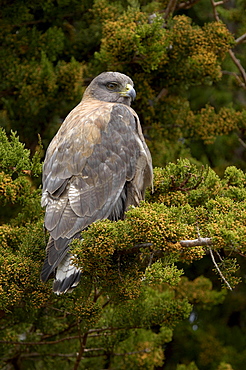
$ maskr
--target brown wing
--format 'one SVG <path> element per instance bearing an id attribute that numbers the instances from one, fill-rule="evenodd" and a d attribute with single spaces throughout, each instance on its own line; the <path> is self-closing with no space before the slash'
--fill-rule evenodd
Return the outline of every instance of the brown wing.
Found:
<path id="1" fill-rule="evenodd" d="M 102 103 L 98 101 L 91 101 L 89 105 L 84 103 L 77 106 L 69 115 L 49 147 L 45 159 L 43 171 L 43 205 L 46 205 L 45 226 L 55 240 L 59 238 L 70 238 L 96 220 L 106 218 L 110 215 L 127 181 L 131 181 L 134 177 L 136 164 L 140 150 L 137 140 L 136 123 L 134 117 L 129 109 L 121 104 Z"/>

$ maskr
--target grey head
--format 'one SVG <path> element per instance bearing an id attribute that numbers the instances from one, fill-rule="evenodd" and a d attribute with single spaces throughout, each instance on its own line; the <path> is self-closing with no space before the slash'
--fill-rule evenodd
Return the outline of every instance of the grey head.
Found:
<path id="1" fill-rule="evenodd" d="M 83 100 L 90 98 L 97 99 L 101 101 L 122 103 L 129 106 L 136 96 L 136 93 L 133 87 L 134 86 L 133 82 L 127 75 L 117 72 L 103 72 L 95 78 L 92 81 L 85 91 L 83 98 Z"/>

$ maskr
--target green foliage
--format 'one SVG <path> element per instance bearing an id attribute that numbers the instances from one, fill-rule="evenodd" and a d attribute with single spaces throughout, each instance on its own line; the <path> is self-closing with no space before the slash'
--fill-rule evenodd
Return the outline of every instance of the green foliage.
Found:
<path id="1" fill-rule="evenodd" d="M 1 80 L 1 112 L 0 117 L 1 125 L 9 131 L 10 129 L 17 130 L 21 138 L 34 151 L 37 140 L 38 134 L 50 138 L 50 130 L 45 123 L 49 115 L 49 124 L 54 125 L 56 130 L 59 123 L 58 107 L 61 115 L 61 106 L 65 103 L 71 106 L 71 102 L 78 101 L 81 96 L 82 65 L 72 57 L 68 57 L 69 61 L 59 60 L 66 47 L 65 26 L 55 25 L 47 28 L 39 26 L 39 21 L 35 20 L 36 11 L 46 14 L 45 19 L 40 19 L 40 24 L 44 26 L 55 11 L 54 3 L 50 2 L 48 8 L 46 2 L 23 3 L 19 1 L 12 5 L 4 7 L 0 37 L 2 44 L 0 55 L 1 66 L 0 70 Z M 13 14 L 13 8 L 17 12 Z"/>
<path id="2" fill-rule="evenodd" d="M 0 226 L 0 238 L 2 250 L 0 258 L 0 309 L 7 312 L 19 307 L 22 303 L 27 311 L 35 307 L 42 306 L 44 300 L 45 300 L 40 283 L 36 284 L 36 274 L 39 268 L 40 260 L 44 254 L 41 249 L 42 243 L 42 221 L 40 222 L 43 213 L 40 206 L 40 191 L 34 188 L 32 180 L 41 174 L 40 152 L 37 151 L 31 159 L 30 154 L 30 150 L 26 149 L 24 144 L 20 143 L 19 139 L 13 131 L 9 139 L 3 129 L 0 129 L 0 159 L 1 163 L 0 186 L 1 221 L 6 222 Z M 37 234 L 41 240 L 37 242 Z"/>
<path id="3" fill-rule="evenodd" d="M 207 24 L 203 27 L 193 26 L 191 23 L 191 19 L 185 16 L 175 16 L 171 23 L 171 45 L 172 47 L 169 53 L 169 62 L 166 73 L 171 77 L 169 84 L 174 85 L 178 83 L 178 85 L 183 84 L 186 89 L 194 84 L 197 85 L 198 81 L 202 84 L 210 84 L 221 79 L 221 73 L 220 60 L 224 58 L 226 53 L 233 44 L 234 40 L 232 36 L 223 23 L 216 22 Z M 178 66 L 182 62 L 182 69 Z"/>
<path id="4" fill-rule="evenodd" d="M 157 69 L 160 64 L 166 64 L 168 60 L 167 55 L 167 50 L 169 43 L 166 30 L 162 27 L 163 21 L 161 17 L 156 17 L 152 23 L 148 23 L 147 15 L 141 11 L 129 7 L 127 11 L 122 15 L 113 21 L 108 20 L 103 23 L 103 36 L 101 46 L 100 53 L 96 54 L 96 58 L 108 68 L 106 69 L 112 69 L 122 70 L 122 63 L 135 64 L 135 63 L 147 73 Z M 129 23 L 129 18 L 132 21 Z"/>
<path id="5" fill-rule="evenodd" d="M 39 207 L 27 214 L 24 206 L 31 208 L 40 197 L 39 191 L 34 188 L 31 177 L 40 173 L 40 165 L 37 152 L 32 159 L 30 153 L 13 133 L 9 140 L 2 130 L 2 144 L 3 172 L 10 181 L 10 189 L 15 188 L 14 181 L 29 176 L 28 184 L 22 189 L 25 200 L 16 192 L 16 202 L 22 206 L 0 229 L 1 246 L 0 297 L 3 328 L 0 340 L 3 345 L 1 351 L 3 362 L 16 354 L 10 350 L 13 343 L 17 344 L 19 363 L 26 368 L 31 367 L 29 358 L 25 356 L 26 351 L 37 351 L 39 358 L 35 363 L 40 367 L 51 367 L 48 354 L 66 353 L 69 344 L 68 363 L 57 359 L 56 368 L 62 366 L 68 369 L 75 364 L 79 337 L 84 338 L 92 353 L 98 348 L 98 357 L 85 356 L 82 362 L 83 368 L 98 368 L 108 361 L 116 368 L 142 368 L 151 369 L 164 363 L 163 344 L 170 342 L 175 327 L 190 316 L 192 305 L 198 310 L 210 309 L 222 303 L 226 295 L 226 290 L 217 291 L 213 289 L 211 281 L 203 276 L 191 281 L 182 276 L 185 271 L 176 264 L 185 261 L 189 263 L 204 258 L 206 247 L 182 247 L 179 240 L 196 238 L 198 224 L 201 235 L 209 232 L 214 241 L 214 250 L 223 248 L 230 251 L 221 264 L 220 269 L 231 285 L 237 284 L 235 258 L 237 250 L 244 254 L 244 233 L 238 234 L 231 232 L 225 237 L 225 230 L 230 230 L 229 225 L 235 223 L 239 213 L 244 213 L 244 197 L 235 197 L 235 192 L 229 192 L 230 188 L 243 190 L 244 172 L 232 167 L 227 170 L 222 180 L 210 169 L 204 170 L 183 159 L 162 169 L 155 169 L 155 192 L 148 195 L 148 200 L 139 207 L 130 209 L 125 221 L 113 222 L 106 220 L 94 223 L 83 234 L 83 240 L 74 240 L 72 249 L 76 256 L 75 262 L 84 269 L 81 282 L 72 294 L 57 297 L 51 293 L 50 285 L 39 282 L 40 261 L 44 258 L 44 235 L 42 229 L 42 212 Z M 244 228 L 245 221 L 241 219 L 238 228 Z M 232 239 L 234 247 L 234 259 L 231 250 Z M 222 227 L 222 221 L 226 223 L 227 228 Z M 6 200 L 15 204 L 11 197 Z"/>
<path id="6" fill-rule="evenodd" d="M 32 180 L 41 175 L 40 151 L 37 151 L 34 156 L 30 159 L 30 150 L 26 149 L 25 148 L 24 144 L 20 143 L 16 133 L 12 132 L 9 140 L 4 130 L 0 129 L 0 166 L 1 170 L 0 175 L 0 198 L 1 208 L 0 217 L 2 221 L 8 221 L 17 226 L 31 222 L 41 215 L 40 206 L 40 191 L 33 188 Z"/>
<path id="7" fill-rule="evenodd" d="M 171 264 L 164 260 L 164 261 L 159 259 L 150 266 L 147 267 L 145 271 L 145 275 L 144 277 L 147 284 L 156 284 L 167 283 L 172 286 L 178 285 L 180 281 L 180 276 L 181 276 L 183 272 L 182 270 L 178 270 L 174 264 L 173 263 Z"/>
<path id="8" fill-rule="evenodd" d="M 194 362 L 192 362 L 188 365 L 187 366 L 182 364 L 177 366 L 176 370 L 198 370 L 198 369 Z"/>
<path id="9" fill-rule="evenodd" d="M 4 130 L 0 127 L 0 165 L 1 171 L 11 176 L 15 175 L 18 176 L 25 174 L 30 174 L 34 176 L 39 176 L 41 173 L 41 166 L 38 153 L 37 151 L 31 160 L 30 158 L 30 150 L 25 149 L 25 145 L 20 142 L 18 136 L 12 131 L 9 140 Z"/>
<path id="10" fill-rule="evenodd" d="M 228 56 L 232 47 L 241 66 L 246 64 L 245 44 L 234 41 L 246 32 L 244 1 L 236 1 L 229 7 L 217 6 L 216 10 L 223 21 L 212 18 L 213 11 L 207 1 L 191 2 L 177 1 L 175 12 L 166 14 L 169 1 L 97 0 L 21 1 L 1 3 L 0 98 L 0 154 L 0 202 L 1 206 L 0 304 L 1 331 L 0 366 L 4 369 L 64 369 L 79 368 L 150 369 L 159 368 L 183 370 L 241 370 L 246 362 L 244 325 L 245 299 L 244 275 L 246 195 L 245 188 L 245 107 L 243 69 Z M 137 92 L 137 99 L 133 107 L 138 112 L 156 167 L 154 193 L 149 190 L 145 202 L 138 208 L 130 209 L 125 220 L 117 223 L 105 221 L 94 223 L 83 234 L 83 241 L 75 241 L 72 247 L 78 264 L 83 266 L 82 281 L 71 295 L 56 297 L 51 292 L 51 284 L 42 284 L 38 279 L 47 238 L 42 229 L 43 211 L 40 207 L 40 183 L 42 147 L 39 142 L 40 135 L 45 148 L 69 110 L 81 99 L 83 89 L 94 76 L 105 70 L 119 70 L 133 78 Z M 180 240 L 195 240 L 200 236 L 211 238 L 213 245 L 183 247 Z M 228 284 L 235 289 L 228 293 Z M 216 267 L 211 259 L 211 252 L 216 262 Z M 84 342 L 87 351 L 82 352 Z"/>
<path id="11" fill-rule="evenodd" d="M 189 281 L 187 277 L 182 277 L 181 283 L 177 286 L 176 291 L 178 297 L 188 297 L 189 301 L 199 309 L 206 309 L 206 310 L 210 309 L 214 306 L 223 303 L 226 295 L 226 291 L 224 290 L 219 291 L 213 290 L 212 282 L 208 279 L 203 276 L 199 276 L 199 277 L 193 280 L 194 281 Z"/>

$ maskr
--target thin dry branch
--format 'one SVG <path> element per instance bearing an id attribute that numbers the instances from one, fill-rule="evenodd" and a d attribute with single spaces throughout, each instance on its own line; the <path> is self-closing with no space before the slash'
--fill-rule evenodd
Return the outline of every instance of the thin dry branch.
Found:
<path id="1" fill-rule="evenodd" d="M 46 341 L 51 339 L 52 338 L 63 335 L 63 334 L 67 333 L 77 325 L 77 323 L 73 323 L 68 326 L 68 327 L 64 329 L 59 332 L 55 333 L 51 335 L 50 334 L 48 335 L 39 334 L 42 335 L 42 341 L 46 340 Z M 54 308 L 50 306 L 48 306 L 51 308 Z"/>
<path id="2" fill-rule="evenodd" d="M 22 341 L 1 340 L 0 339 L 0 343 L 6 344 L 19 345 L 26 345 L 30 346 L 35 345 L 35 346 L 40 345 L 48 345 L 57 344 L 61 342 L 71 340 L 78 339 L 81 337 L 78 335 L 74 336 L 72 336 L 61 338 L 57 340 L 51 341 L 32 341 L 34 342 L 28 341 L 30 342 Z M 101 334 L 103 335 L 107 335 L 111 333 L 113 331 L 124 330 L 139 329 L 143 327 L 137 326 L 133 326 L 131 327 L 124 328 L 118 327 L 106 327 L 95 329 L 89 329 L 87 333 L 87 337 L 95 336 L 95 334 L 103 333 Z"/>
<path id="3" fill-rule="evenodd" d="M 181 240 L 179 243 L 182 245 L 180 246 L 187 247 L 203 246 L 207 246 L 212 244 L 212 239 L 208 237 L 203 238 L 201 237 L 196 238 L 198 239 L 188 240 Z"/>
<path id="4" fill-rule="evenodd" d="M 24 353 L 20 354 L 21 359 L 22 358 L 35 357 L 58 357 L 69 358 L 76 357 L 76 353 L 67 354 L 57 353 L 45 353 L 47 354 L 35 352 L 30 352 L 32 353 Z"/>
<path id="5" fill-rule="evenodd" d="M 51 341 L 35 341 L 31 342 L 21 341 L 16 341 L 0 340 L 0 343 L 8 344 L 19 345 L 30 345 L 28 346 L 36 345 L 34 346 L 41 345 L 46 345 L 57 344 L 61 342 L 70 340 L 79 339 L 79 335 L 75 335 L 77 336 L 71 336 L 62 338 L 57 340 Z"/>
<path id="6" fill-rule="evenodd" d="M 168 95 L 168 89 L 166 88 L 162 88 L 162 89 L 159 93 L 155 99 L 155 102 L 157 102 L 164 97 Z"/>
<path id="7" fill-rule="evenodd" d="M 124 328 L 122 327 L 108 327 L 89 329 L 88 332 L 89 334 L 94 333 L 107 332 L 107 331 L 111 332 L 112 331 L 125 330 L 127 331 L 133 329 L 139 329 L 143 327 L 140 326 L 132 326 Z"/>
<path id="8" fill-rule="evenodd" d="M 85 349 L 84 352 L 86 353 L 96 351 L 106 351 L 105 348 L 87 348 L 89 349 Z"/>
<path id="9" fill-rule="evenodd" d="M 197 239 L 191 240 L 181 240 L 180 243 L 183 247 L 206 246 L 208 246 L 212 244 L 212 239 L 207 237 L 205 238 L 200 237 L 199 230 L 198 233 L 199 237 Z M 224 276 L 221 271 L 218 265 L 215 260 L 211 247 L 209 247 L 209 251 L 212 261 L 220 276 L 231 291 L 232 289 L 232 288 L 229 283 Z M 221 261 L 222 261 L 221 257 L 218 252 L 216 252 Z"/>
<path id="10" fill-rule="evenodd" d="M 246 143 L 239 137 L 238 136 L 238 140 L 245 149 L 246 149 Z"/>
<path id="11" fill-rule="evenodd" d="M 38 357 L 55 357 L 72 358 L 77 356 L 77 354 L 75 353 L 68 354 L 54 353 L 43 354 L 36 352 L 33 352 L 29 353 L 24 353 L 20 355 L 21 358 Z M 145 349 L 137 351 L 128 352 L 122 353 L 111 353 L 111 356 L 125 356 L 143 353 L 150 353 L 152 349 L 146 348 Z M 96 357 L 105 356 L 105 355 L 106 352 L 104 348 L 94 348 L 84 351 L 87 352 L 100 351 L 104 351 L 104 353 L 91 355 L 82 358 L 92 357 Z M 2 359 L 5 361 L 7 361 L 7 359 Z"/>
<path id="12" fill-rule="evenodd" d="M 112 353 L 112 356 L 123 356 L 136 354 L 143 353 L 150 353 L 151 351 L 151 349 L 147 348 L 145 348 L 145 349 L 137 351 L 122 353 Z"/>
<path id="13" fill-rule="evenodd" d="M 141 243 L 136 245 L 131 248 L 119 250 L 117 250 L 117 254 L 119 255 L 123 255 L 135 253 L 139 252 L 141 248 L 150 248 L 152 245 L 152 243 L 151 243 L 145 242 L 147 243 Z"/>
<path id="14" fill-rule="evenodd" d="M 189 9 L 199 2 L 201 0 L 188 0 L 190 1 L 185 1 L 181 3 L 177 4 L 176 10 L 187 9 Z"/>
<path id="15" fill-rule="evenodd" d="M 238 59 L 236 57 L 233 51 L 230 48 L 229 53 L 229 54 L 232 60 L 239 70 L 241 74 L 243 82 L 242 81 L 242 85 L 245 89 L 246 87 L 246 74 L 245 70 Z"/>
<path id="16" fill-rule="evenodd" d="M 109 332 L 104 332 L 102 333 L 89 334 L 88 336 L 89 338 L 94 337 L 104 337 L 109 336 L 112 334 Z"/>
<path id="17" fill-rule="evenodd" d="M 214 2 L 214 5 L 215 7 L 218 6 L 222 5 L 226 2 L 228 1 L 225 1 L 221 0 L 223 1 Z"/>
<path id="18" fill-rule="evenodd" d="M 172 15 L 176 8 L 177 4 L 177 0 L 169 0 L 169 1 L 165 10 L 163 18 L 166 20 L 171 16 L 172 16 Z"/>
<path id="19" fill-rule="evenodd" d="M 232 288 L 224 276 L 219 268 L 219 267 L 216 262 L 211 248 L 209 248 L 210 255 L 215 267 L 217 270 L 222 279 L 231 291 L 232 291 Z"/>
<path id="20" fill-rule="evenodd" d="M 239 86 L 243 88 L 245 88 L 245 84 L 242 81 L 239 75 L 240 74 L 236 74 L 238 73 L 223 70 L 222 73 L 222 74 L 227 75 L 233 75 L 237 81 Z"/>
<path id="21" fill-rule="evenodd" d="M 88 332 L 86 332 L 83 336 L 79 335 L 80 344 L 80 348 L 78 353 L 77 354 L 76 362 L 75 362 L 73 370 L 75 370 L 79 369 L 80 363 L 82 359 L 86 349 L 86 345 L 88 334 Z"/>
<path id="22" fill-rule="evenodd" d="M 246 33 L 242 35 L 235 40 L 236 44 L 240 44 L 240 43 L 244 42 L 244 41 L 246 38 Z"/>
<path id="23" fill-rule="evenodd" d="M 169 0 L 167 5 L 165 9 L 159 11 L 159 14 L 164 14 L 163 17 L 165 21 L 170 17 L 173 15 L 174 11 L 189 9 L 202 0 L 188 0 L 178 3 L 178 1 L 176 0 Z M 156 16 L 155 12 L 154 14 L 150 15 L 149 19 L 151 23 Z"/>
<path id="24" fill-rule="evenodd" d="M 220 21 L 220 19 L 217 11 L 216 8 L 217 5 L 216 4 L 213 0 L 211 0 L 212 8 L 214 17 L 216 21 Z M 223 4 L 223 2 L 222 0 L 222 4 L 218 4 L 221 5 Z"/>

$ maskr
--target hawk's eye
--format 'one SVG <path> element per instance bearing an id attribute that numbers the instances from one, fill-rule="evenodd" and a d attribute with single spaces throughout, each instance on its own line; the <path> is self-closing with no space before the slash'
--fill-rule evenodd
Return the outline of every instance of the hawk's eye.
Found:
<path id="1" fill-rule="evenodd" d="M 119 85 L 115 82 L 110 82 L 106 84 L 106 86 L 109 90 L 114 91 L 112 90 L 116 90 L 116 89 L 118 86 Z"/>

